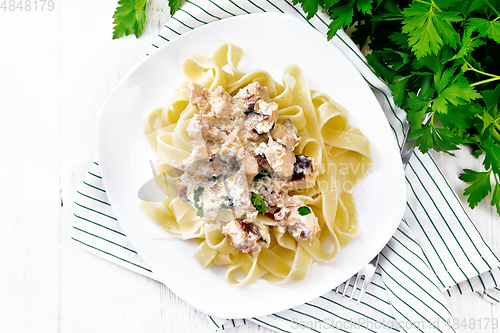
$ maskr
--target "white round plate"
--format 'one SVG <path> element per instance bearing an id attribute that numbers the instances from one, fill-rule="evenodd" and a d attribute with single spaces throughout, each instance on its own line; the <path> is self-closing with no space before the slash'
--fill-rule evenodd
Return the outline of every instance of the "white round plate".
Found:
<path id="1" fill-rule="evenodd" d="M 98 155 L 104 183 L 112 208 L 131 243 L 157 277 L 171 290 L 194 307 L 210 315 L 225 318 L 240 318 L 260 316 L 284 310 L 315 298 L 334 288 L 363 267 L 384 247 L 399 224 L 405 208 L 406 194 L 404 175 L 398 148 L 391 130 L 379 104 L 361 75 L 343 54 L 321 34 L 304 22 L 287 15 L 266 13 L 240 16 L 211 23 L 175 38 L 136 67 L 117 87 L 103 106 L 98 125 Z M 240 67 L 244 69 L 264 69 L 280 82 L 286 64 L 297 64 L 305 71 L 312 89 L 326 93 L 350 112 L 350 124 L 360 128 L 371 143 L 373 167 L 369 173 L 356 187 L 355 194 L 359 219 L 360 235 L 340 251 L 332 263 L 314 263 L 307 277 L 302 281 L 279 285 L 260 280 L 251 286 L 239 288 L 228 285 L 224 278 L 225 267 L 214 267 L 203 271 L 192 256 L 197 244 L 193 241 L 178 240 L 150 221 L 139 208 L 138 189 L 153 177 L 142 129 L 143 120 L 153 109 L 165 105 L 177 86 L 185 79 L 182 69 L 183 61 L 193 54 L 212 55 L 216 48 L 228 41 L 245 50 Z"/>

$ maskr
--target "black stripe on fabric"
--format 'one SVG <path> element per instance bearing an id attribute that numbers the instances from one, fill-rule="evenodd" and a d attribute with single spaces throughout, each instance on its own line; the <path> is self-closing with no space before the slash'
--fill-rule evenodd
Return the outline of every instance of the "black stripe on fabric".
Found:
<path id="1" fill-rule="evenodd" d="M 464 250 L 460 243 L 456 237 L 453 231 L 444 217 L 437 205 L 425 186 L 424 185 L 418 174 L 415 170 L 411 164 L 410 167 L 412 170 L 415 176 L 430 199 L 440 216 L 441 216 L 442 220 L 449 230 L 453 237 L 465 256 L 467 260 L 467 262 L 469 262 L 479 276 L 480 273 L 473 263 L 471 261 Z M 450 253 L 454 259 L 454 255 L 450 252 Z M 458 221 L 458 218 L 455 214 L 455 216 Z M 462 271 L 465 276 L 467 277 L 463 271 Z M 436 186 L 438 188 L 437 183 Z M 458 265 L 457 261 L 456 264 Z M 444 194 L 443 197 L 444 199 Z M 451 206 L 450 209 L 451 211 Z"/>
<path id="2" fill-rule="evenodd" d="M 365 291 L 365 295 L 369 295 L 388 305 L 389 305 L 391 304 L 387 301 L 379 297 L 378 296 L 367 291 Z M 369 304 L 362 301 L 360 302 L 366 305 L 370 306 Z M 371 283 L 370 284 L 371 286 Z"/>
<path id="3" fill-rule="evenodd" d="M 391 315 L 390 315 L 370 304 L 364 302 L 360 302 L 363 304 L 380 313 L 390 318 L 395 321 L 396 321 L 396 318 Z M 384 303 L 388 303 L 386 304 L 390 305 L 390 302 L 384 301 Z M 396 329 L 396 331 L 397 331 L 399 332 L 400 331 Z M 393 329 L 395 328 L 390 327 Z"/>
<path id="4" fill-rule="evenodd" d="M 458 285 L 451 274 L 447 270 L 446 266 L 440 256 L 430 239 L 415 213 L 408 202 L 407 201 L 407 205 L 409 209 L 414 217 L 417 223 L 419 224 L 420 228 L 424 234 L 437 256 L 445 270 L 448 274 L 454 283 Z M 431 264 L 431 266 L 430 266 L 436 276 L 438 276 L 434 270 L 434 269 Z M 408 178 L 407 180 L 408 184 L 409 184 Z"/>
<path id="5" fill-rule="evenodd" d="M 416 313 L 422 318 L 429 323 L 435 328 L 435 327 L 430 321 L 425 318 L 418 312 L 415 309 L 405 302 L 400 298 L 388 287 L 387 288 L 395 297 L 409 308 L 413 310 Z M 393 310 L 397 311 L 402 317 L 406 319 L 407 322 L 412 323 L 412 321 L 407 317 L 399 310 L 397 308 L 393 303 Z M 414 325 L 420 332 L 425 333 L 417 326 L 419 325 Z M 403 325 L 399 327 L 406 332 L 407 332 Z M 439 329 L 436 330 L 440 331 L 442 333 Z"/>
<path id="6" fill-rule="evenodd" d="M 323 299 L 332 303 L 345 309 L 358 314 L 362 315 L 375 321 L 377 321 L 376 320 L 364 314 L 347 307 L 329 298 L 324 296 L 320 296 L 320 299 Z M 394 320 L 396 319 L 390 315 L 386 314 L 387 313 L 380 311 L 382 310 L 376 310 L 381 313 L 382 313 L 388 317 Z M 337 315 L 336 316 L 345 320 L 348 320 Z M 361 302 L 363 304 L 368 305 L 367 303 Z M 387 302 L 385 302 L 388 304 L 391 304 Z M 328 312 L 330 311 L 326 310 L 324 310 Z M 306 304 L 310 305 L 307 303 L 306 303 Z"/>
<path id="7" fill-rule="evenodd" d="M 108 206 L 110 206 L 110 204 L 109 203 L 98 199 L 91 196 L 85 194 L 79 191 L 76 192 L 83 196 L 100 203 L 104 204 Z"/>
<path id="8" fill-rule="evenodd" d="M 221 20 L 221 18 L 210 13 L 204 9 L 200 6 L 195 3 L 192 2 L 188 0 L 186 0 L 186 2 L 192 5 L 197 7 L 204 12 L 210 16 L 219 20 Z"/>
<path id="9" fill-rule="evenodd" d="M 418 196 L 417 195 L 415 190 L 413 186 L 406 176 L 407 180 L 411 190 L 414 193 L 415 197 L 423 211 L 426 215 L 429 221 L 432 225 L 437 234 L 441 240 L 441 241 L 445 247 L 458 268 L 462 273 L 466 279 L 468 278 L 464 271 L 461 268 L 458 264 L 456 260 L 448 246 L 443 237 L 436 226 L 430 215 Z M 450 276 L 455 283 L 456 283 L 456 281 L 449 271 L 448 271 L 443 262 L 443 265 Z M 410 167 L 414 174 L 415 174 L 415 170 L 413 168 L 411 164 L 409 164 Z M 423 232 L 424 231 L 422 226 L 421 227 Z M 431 200 L 432 202 L 432 197 Z"/>
<path id="10" fill-rule="evenodd" d="M 388 244 L 386 246 L 394 253 L 409 265 L 415 269 L 417 271 L 430 282 L 439 290 L 440 288 L 428 277 L 425 274 L 415 267 L 412 263 L 402 256 L 396 251 Z M 395 239 L 404 247 L 418 258 L 425 264 L 425 262 L 417 255 L 409 249 L 401 242 L 396 238 L 393 236 L 394 240 Z M 427 264 L 426 267 L 428 267 Z"/>
<path id="11" fill-rule="evenodd" d="M 84 230 L 77 227 L 73 226 L 74 229 L 89 235 L 105 241 L 122 248 L 131 252 L 137 255 L 137 252 L 131 249 L 116 243 L 112 241 L 107 239 Z"/>
<path id="12" fill-rule="evenodd" d="M 105 190 L 98 187 L 90 184 L 84 181 L 83 180 L 83 184 L 84 184 L 90 187 L 105 193 L 107 192 Z"/>
<path id="13" fill-rule="evenodd" d="M 271 327 L 280 331 L 290 333 L 292 332 L 283 329 L 279 327 L 272 325 L 257 318 L 253 317 L 252 318 L 252 319 L 260 323 L 269 327 Z M 274 314 L 273 315 L 279 318 L 280 317 Z"/>
<path id="14" fill-rule="evenodd" d="M 427 256 L 419 243 L 414 240 L 413 238 L 408 235 L 402 230 L 398 228 L 399 231 L 409 239 L 413 241 L 416 245 L 418 245 L 421 250 L 421 251 L 425 258 L 426 262 L 426 266 L 428 266 L 432 271 L 438 280 L 441 284 L 443 288 L 447 288 L 440 278 L 437 274 L 435 270 Z M 411 229 L 408 223 L 404 218 L 403 221 L 409 229 Z"/>
<path id="15" fill-rule="evenodd" d="M 389 98 L 384 91 L 379 88 L 375 86 L 368 80 L 363 76 L 363 78 L 371 88 L 381 92 L 389 106 L 392 111 L 393 115 L 397 118 L 396 114 L 393 108 Z M 387 120 L 389 125 L 394 133 L 397 144 L 400 149 L 402 148 L 402 143 L 400 143 L 397 132 L 389 120 L 388 118 Z M 402 130 L 400 131 L 404 132 L 404 128 L 403 124 L 399 121 L 401 125 Z"/>
<path id="16" fill-rule="evenodd" d="M 174 30 L 170 27 L 167 25 L 165 25 L 165 27 L 176 34 L 180 36 L 181 34 L 178 32 Z"/>
<path id="17" fill-rule="evenodd" d="M 206 22 L 201 20 L 194 16 L 190 13 L 189 12 L 184 10 L 185 9 L 180 8 L 179 10 L 184 13 L 188 15 L 195 20 L 203 24 L 209 24 Z"/>
<path id="18" fill-rule="evenodd" d="M 403 313 L 397 309 L 394 305 L 392 305 L 392 309 L 399 313 L 404 319 L 406 319 L 407 322 L 411 322 L 409 318 L 403 315 Z M 408 333 L 408 332 L 402 325 L 401 327 L 398 323 L 398 325 L 404 332 Z"/>
<path id="19" fill-rule="evenodd" d="M 485 241 L 482 235 L 477 228 L 467 213 L 464 207 L 460 202 L 460 200 L 454 190 L 452 189 L 450 184 L 446 181 L 445 182 L 448 187 L 450 191 L 454 196 L 462 209 L 464 213 L 480 237 L 484 244 L 499 262 L 500 260 Z M 472 240 L 469 234 L 465 229 L 460 219 L 455 215 L 459 223 L 478 253 L 490 269 L 492 269 L 489 264 L 479 251 L 475 244 Z M 432 161 L 438 171 L 441 175 L 443 179 L 447 180 L 446 179 L 439 167 L 437 165 L 433 158 L 429 159 Z M 444 196 L 444 194 L 442 194 L 446 201 L 451 211 L 455 214 L 455 211 L 451 207 L 449 203 Z M 440 187 L 435 183 L 436 186 L 441 193 Z M 420 160 L 418 156 L 416 157 Z M 427 173 L 429 173 L 426 168 Z"/>
<path id="20" fill-rule="evenodd" d="M 94 212 L 107 217 L 116 221 L 118 220 L 116 218 L 106 214 L 90 208 L 82 205 L 78 203 L 75 200 L 74 202 L 75 204 L 81 207 Z"/>
<path id="21" fill-rule="evenodd" d="M 145 270 L 151 273 L 153 272 L 151 270 L 139 265 L 124 259 L 108 252 L 102 250 L 98 248 L 88 244 L 84 242 L 73 237 L 70 237 L 74 240 L 82 244 L 98 251 L 106 254 L 115 258 L 123 261 L 130 264 Z"/>
<path id="22" fill-rule="evenodd" d="M 221 10 L 228 14 L 233 15 L 231 16 L 236 16 L 236 15 L 226 10 L 215 3 L 211 0 L 207 0 L 211 3 L 217 7 Z"/>
<path id="23" fill-rule="evenodd" d="M 328 325 L 330 327 L 338 329 L 344 332 L 349 333 L 349 332 L 337 327 L 338 326 L 334 326 L 327 322 L 319 318 L 317 318 L 309 314 L 305 313 L 299 311 L 294 309 L 290 309 L 290 311 L 297 313 L 302 315 L 313 319 L 317 321 L 317 322 L 321 322 Z M 322 310 L 324 310 L 323 308 L 317 307 L 318 308 Z M 310 305 L 311 304 L 305 303 L 306 305 Z M 316 330 L 314 330 L 317 332 L 320 332 Z M 332 314 L 334 313 L 328 312 Z"/>
<path id="24" fill-rule="evenodd" d="M 172 20 L 173 19 L 189 29 L 193 30 L 194 28 L 186 24 L 182 21 L 176 18 L 175 16 L 176 15 L 172 16 Z"/>
<path id="25" fill-rule="evenodd" d="M 239 8 L 239 9 L 247 14 L 250 14 L 250 12 L 243 8 L 239 6 L 231 0 L 228 1 L 236 7 Z"/>
<path id="26" fill-rule="evenodd" d="M 305 305 L 316 308 L 334 316 L 335 316 L 347 322 L 352 322 L 352 318 L 351 320 L 349 320 L 319 306 L 312 304 L 306 302 Z M 356 323 L 356 327 L 357 326 L 364 328 L 373 332 L 376 333 L 376 332 L 369 328 L 358 323 Z M 361 315 L 372 320 L 374 320 L 374 319 L 363 314 L 361 314 Z M 344 307 L 345 308 L 352 311 L 353 312 L 360 313 L 348 308 Z M 335 326 L 329 325 L 330 326 L 339 329 L 339 328 Z M 343 331 L 348 333 L 348 331 L 342 330 Z M 334 302 L 335 304 L 339 305 L 338 303 Z M 323 322 L 325 322 L 322 320 L 318 320 Z M 298 311 L 293 310 L 297 313 Z"/>
<path id="27" fill-rule="evenodd" d="M 158 35 L 158 36 L 168 42 L 170 41 L 170 40 L 163 36 L 159 34 Z"/>
<path id="28" fill-rule="evenodd" d="M 386 260 L 388 262 L 397 270 L 416 285 L 418 287 L 426 294 L 430 297 L 437 303 L 439 304 L 452 316 L 447 307 L 432 295 L 419 284 L 415 281 L 407 274 L 397 266 L 393 263 L 382 253 L 380 253 Z M 399 285 L 404 289 L 410 294 L 416 298 L 420 300 L 420 299 L 400 284 L 397 282 L 395 282 Z M 422 272 L 419 271 L 421 274 L 425 276 Z M 422 301 L 421 301 L 424 305 L 426 303 Z M 428 280 L 432 283 L 432 281 Z M 445 319 L 441 317 L 443 320 Z M 383 267 L 380 268 L 383 269 Z"/>
<path id="29" fill-rule="evenodd" d="M 498 303 L 500 302 L 500 300 L 497 299 L 491 296 L 490 294 L 486 293 L 484 294 L 487 296 Z"/>
<path id="30" fill-rule="evenodd" d="M 102 177 L 93 173 L 89 171 L 88 172 L 89 174 L 97 178 L 102 179 Z"/>
<path id="31" fill-rule="evenodd" d="M 82 217 L 77 215 L 74 213 L 73 215 L 78 218 L 85 221 L 93 224 L 103 228 L 121 235 L 125 237 L 127 236 L 123 233 L 114 229 L 104 226 L 98 223 L 88 219 Z"/>
<path id="32" fill-rule="evenodd" d="M 208 316 L 213 323 L 217 328 L 221 328 L 219 326 L 209 314 Z"/>
<path id="33" fill-rule="evenodd" d="M 268 0 L 266 0 L 266 1 L 279 11 L 282 13 L 284 13 L 284 11 L 279 7 L 275 5 L 272 1 Z"/>
<path id="34" fill-rule="evenodd" d="M 407 293 L 411 295 L 423 305 L 433 312 L 440 318 L 445 322 L 447 321 L 429 305 L 416 296 L 403 286 L 389 274 L 387 272 L 382 266 L 380 266 L 381 268 L 388 277 L 395 283 L 407 292 Z M 402 302 L 410 308 L 416 313 L 423 319 L 426 321 L 439 331 L 441 332 L 441 330 L 433 325 L 431 321 L 423 316 L 417 311 L 407 303 L 405 302 L 399 297 L 386 285 L 386 288 L 396 297 Z"/>
<path id="35" fill-rule="evenodd" d="M 247 1 L 249 2 L 255 7 L 259 9 L 263 12 L 266 12 L 263 8 L 254 3 L 253 1 L 249 0 Z"/>

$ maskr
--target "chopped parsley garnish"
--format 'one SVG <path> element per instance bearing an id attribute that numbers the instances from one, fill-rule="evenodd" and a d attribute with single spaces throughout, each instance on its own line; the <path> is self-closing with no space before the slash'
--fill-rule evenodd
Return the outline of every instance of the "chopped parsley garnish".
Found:
<path id="1" fill-rule="evenodd" d="M 230 209 L 233 205 L 233 199 L 229 197 L 226 197 L 223 201 L 220 206 L 221 209 Z"/>
<path id="2" fill-rule="evenodd" d="M 266 177 L 272 178 L 270 172 L 268 170 L 264 169 L 262 169 L 254 178 L 254 179 L 252 180 L 257 181 L 264 179 Z"/>
<path id="3" fill-rule="evenodd" d="M 198 210 L 196 215 L 199 217 L 204 217 L 203 210 L 202 205 L 201 207 L 198 203 L 200 200 L 202 193 L 203 195 L 204 189 L 202 186 L 199 186 L 194 192 L 193 198 L 196 209 Z"/>
<path id="4" fill-rule="evenodd" d="M 297 209 L 297 210 L 300 215 L 303 216 L 307 215 L 311 213 L 311 209 L 309 207 L 305 206 L 302 206 Z"/>
<path id="5" fill-rule="evenodd" d="M 254 206 L 260 213 L 265 214 L 266 212 L 266 206 L 265 202 L 257 193 L 253 192 L 252 193 L 251 201 Z"/>
<path id="6" fill-rule="evenodd" d="M 217 181 L 224 176 L 222 174 L 217 176 L 212 176 L 212 177 L 208 179 L 211 181 Z"/>
<path id="7" fill-rule="evenodd" d="M 246 110 L 248 111 L 244 111 L 244 115 L 245 114 L 253 113 L 257 115 L 261 115 L 263 114 L 259 112 L 254 110 Z"/>

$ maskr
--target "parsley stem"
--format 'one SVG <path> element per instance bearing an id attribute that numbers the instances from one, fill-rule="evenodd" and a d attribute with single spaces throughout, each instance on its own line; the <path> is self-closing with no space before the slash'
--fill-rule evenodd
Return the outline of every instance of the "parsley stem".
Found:
<path id="1" fill-rule="evenodd" d="M 499 76 L 492 74 L 481 71 L 473 67 L 469 62 L 465 61 L 466 65 L 467 63 L 468 70 L 472 70 L 480 74 L 481 74 L 495 78 L 499 77 Z"/>
<path id="2" fill-rule="evenodd" d="M 497 131 L 499 130 L 493 129 L 492 132 L 493 137 L 499 142 L 500 142 L 500 133 Z M 499 127 L 497 126 L 496 126 L 497 128 Z M 497 125 L 496 123 L 495 125 Z"/>
<path id="3" fill-rule="evenodd" d="M 486 83 L 498 80 L 500 80 L 500 76 L 496 76 L 494 77 L 493 77 L 489 79 L 484 80 L 476 82 L 472 84 L 471 85 L 471 86 L 475 86 Z"/>
<path id="4" fill-rule="evenodd" d="M 426 1 L 420 0 L 416 0 L 413 2 L 417 2 L 429 5 L 433 6 L 431 5 L 433 4 Z"/>

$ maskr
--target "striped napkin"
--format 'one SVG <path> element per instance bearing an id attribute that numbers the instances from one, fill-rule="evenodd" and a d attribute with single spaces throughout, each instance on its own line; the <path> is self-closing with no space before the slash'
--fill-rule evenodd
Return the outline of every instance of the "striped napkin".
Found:
<path id="1" fill-rule="evenodd" d="M 209 318 L 215 329 L 227 329 L 251 321 L 276 331 L 285 332 L 305 331 L 320 332 L 326 331 L 337 332 L 427 332 L 434 329 L 438 332 L 454 332 L 458 327 L 446 304 L 446 298 L 456 294 L 477 292 L 486 300 L 499 301 L 500 263 L 498 257 L 494 254 L 466 213 L 460 201 L 430 155 L 415 151 L 406 170 L 408 193 L 407 208 L 402 222 L 387 245 L 382 251 L 376 274 L 359 306 L 336 293 L 335 289 L 309 302 L 282 312 L 259 317 L 241 319 Z M 111 261 L 154 279 L 154 274 L 129 242 L 110 206 L 103 183 L 98 162 L 94 162 L 76 194 L 75 200 L 72 239 L 83 248 Z M 266 12 L 279 12 L 306 20 L 303 11 L 290 0 L 239 0 L 187 0 L 184 5 L 169 21 L 154 42 L 150 53 L 183 33 L 205 24 L 232 16 Z M 399 146 L 403 145 L 403 135 L 405 124 L 405 112 L 395 106 L 389 89 L 373 72 L 348 36 L 340 31 L 331 41 L 358 69 L 372 89 L 385 112 Z M 329 18 L 320 12 L 307 22 L 324 36 L 328 28 Z M 344 289 L 344 283 L 337 288 Z"/>

